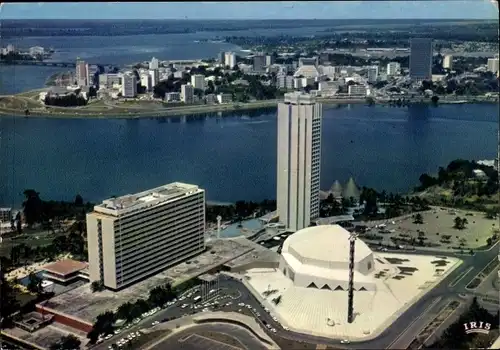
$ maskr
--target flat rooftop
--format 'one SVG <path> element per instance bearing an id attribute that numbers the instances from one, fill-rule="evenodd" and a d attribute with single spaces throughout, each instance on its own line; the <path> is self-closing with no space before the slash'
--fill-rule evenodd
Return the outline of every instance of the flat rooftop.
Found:
<path id="1" fill-rule="evenodd" d="M 90 287 L 90 283 L 86 283 L 65 293 L 55 296 L 42 305 L 46 308 L 50 308 L 60 313 L 69 315 L 89 323 L 93 323 L 98 315 L 107 310 L 113 311 L 126 301 L 132 302 L 140 298 L 147 298 L 153 288 L 168 282 L 175 286 L 185 281 L 203 274 L 240 256 L 254 249 L 253 243 L 243 238 L 216 240 L 209 243 L 207 251 L 187 261 L 173 267 L 120 291 L 114 292 L 108 290 L 92 293 Z"/>
<path id="2" fill-rule="evenodd" d="M 49 325 L 31 333 L 27 331 L 17 328 L 3 329 L 2 332 L 27 343 L 36 345 L 41 348 L 49 349 L 51 345 L 59 341 L 63 337 L 68 335 L 68 330 L 64 329 L 57 323 L 53 323 Z M 77 334 L 80 341 L 84 344 L 87 342 L 84 335 Z M 74 333 L 73 328 L 70 332 Z"/>
<path id="3" fill-rule="evenodd" d="M 49 264 L 42 268 L 47 272 L 63 276 L 71 274 L 82 270 L 88 268 L 88 263 L 74 260 L 70 259 L 65 259 Z"/>
<path id="4" fill-rule="evenodd" d="M 129 194 L 114 198 L 106 199 L 100 204 L 94 207 L 94 212 L 115 216 L 126 214 L 132 211 L 142 209 L 162 203 L 171 201 L 194 193 L 204 191 L 195 185 L 176 182 L 134 194 Z"/>

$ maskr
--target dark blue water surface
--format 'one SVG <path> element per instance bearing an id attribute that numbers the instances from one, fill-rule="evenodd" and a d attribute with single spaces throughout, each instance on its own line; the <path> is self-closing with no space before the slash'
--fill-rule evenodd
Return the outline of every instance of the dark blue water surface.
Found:
<path id="1" fill-rule="evenodd" d="M 97 200 L 153 187 L 173 181 L 192 182 L 206 189 L 208 199 L 217 201 L 256 200 L 275 197 L 276 167 L 276 111 L 266 111 L 252 117 L 233 114 L 228 116 L 199 116 L 195 118 L 149 119 L 138 120 L 1 118 L 2 143 L 0 159 L 3 168 L 0 192 L 0 204 L 20 203 L 23 188 L 36 188 L 43 198 L 70 199 L 78 192 L 87 200 Z M 496 105 L 477 105 L 415 106 L 407 108 L 372 107 L 357 105 L 334 108 L 325 108 L 323 121 L 321 186 L 326 189 L 337 179 L 345 182 L 352 175 L 360 184 L 390 191 L 406 191 L 416 184 L 420 173 L 432 171 L 456 158 L 475 159 L 494 159 L 496 147 Z"/>
<path id="2" fill-rule="evenodd" d="M 0 117 L 0 205 L 19 205 L 22 201 L 22 191 L 27 188 L 35 188 L 44 199 L 73 199 L 76 192 L 91 201 L 141 190 L 175 181 L 194 183 L 206 189 L 208 200 L 229 202 L 241 199 L 256 200 L 275 197 L 276 167 L 276 111 L 272 109 L 250 114 L 232 113 L 222 116 L 202 116 L 188 118 L 125 120 L 111 119 L 55 119 Z M 471 105 L 415 106 L 406 108 L 374 107 L 359 105 L 325 108 L 323 121 L 321 187 L 327 189 L 336 180 L 345 181 L 352 175 L 360 184 L 390 191 L 407 191 L 416 184 L 421 173 L 433 172 L 455 158 L 476 159 L 493 159 L 496 153 L 497 105 Z M 13 43 L 21 47 L 35 46 L 54 47 L 57 51 L 54 60 L 72 60 L 81 57 L 97 63 L 125 64 L 150 59 L 152 55 L 162 59 L 182 59 L 213 57 L 221 50 L 238 49 L 230 44 L 194 42 L 204 38 L 210 38 L 218 33 L 187 34 L 116 37 L 71 37 L 23 38 Z M 0 96 L 42 87 L 47 77 L 62 68 L 0 66 Z"/>

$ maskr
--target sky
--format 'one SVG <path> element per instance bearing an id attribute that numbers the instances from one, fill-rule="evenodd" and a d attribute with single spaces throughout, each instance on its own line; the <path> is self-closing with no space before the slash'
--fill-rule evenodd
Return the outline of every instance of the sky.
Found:
<path id="1" fill-rule="evenodd" d="M 498 12 L 489 0 L 432 0 L 410 1 L 406 0 L 394 1 L 367 1 L 312 1 L 234 2 L 168 2 L 136 3 L 132 2 L 122 3 L 113 2 L 105 3 L 87 3 L 83 2 L 67 3 L 4 3 L 0 11 L 0 19 L 48 19 L 370 19 L 420 18 L 435 19 L 498 19 Z"/>

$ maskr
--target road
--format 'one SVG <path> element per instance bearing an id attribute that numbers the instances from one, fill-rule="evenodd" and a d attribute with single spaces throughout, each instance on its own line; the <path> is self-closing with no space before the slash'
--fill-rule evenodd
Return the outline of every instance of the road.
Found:
<path id="1" fill-rule="evenodd" d="M 464 261 L 460 266 L 412 306 L 378 337 L 373 340 L 340 345 L 340 340 L 335 340 L 323 337 L 319 337 L 285 330 L 277 323 L 272 318 L 242 283 L 227 276 L 222 276 L 220 282 L 221 291 L 229 291 L 233 294 L 232 305 L 221 310 L 226 311 L 237 311 L 242 308 L 236 305 L 241 302 L 251 305 L 260 315 L 257 321 L 267 323 L 277 330 L 277 334 L 269 333 L 272 338 L 280 337 L 294 341 L 318 344 L 323 344 L 341 348 L 357 349 L 361 347 L 365 349 L 376 349 L 401 348 L 410 343 L 415 335 L 428 323 L 432 320 L 436 313 L 453 298 L 459 297 L 459 295 L 485 297 L 489 296 L 466 290 L 465 286 L 491 261 L 498 258 L 499 241 L 487 251 L 476 251 L 474 256 L 461 257 Z M 138 329 L 151 327 L 153 321 L 162 321 L 166 318 L 176 318 L 188 313 L 188 309 L 183 309 L 178 305 L 160 311 L 127 330 L 123 333 L 97 346 L 97 350 L 106 349 L 112 343 Z M 445 253 L 422 251 L 417 251 L 412 254 L 423 255 L 456 257 L 455 253 Z"/>
<path id="2" fill-rule="evenodd" d="M 158 342 L 153 346 L 145 348 L 149 350 L 178 349 L 191 350 L 232 350 L 241 349 L 264 350 L 268 349 L 259 342 L 252 334 L 240 327 L 227 324 L 204 324 L 194 326 L 175 334 L 160 342 Z M 202 332 L 213 332 L 222 333 L 230 336 L 238 340 L 242 346 L 236 346 L 224 345 L 199 335 Z"/>

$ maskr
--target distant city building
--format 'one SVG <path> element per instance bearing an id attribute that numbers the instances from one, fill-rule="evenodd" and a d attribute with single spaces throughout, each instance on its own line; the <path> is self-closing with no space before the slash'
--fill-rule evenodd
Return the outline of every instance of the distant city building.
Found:
<path id="1" fill-rule="evenodd" d="M 6 52 L 8 53 L 12 53 L 16 52 L 15 46 L 11 44 L 8 44 L 6 48 Z"/>
<path id="2" fill-rule="evenodd" d="M 5 223 L 10 222 L 13 217 L 12 216 L 12 208 L 0 208 L 0 222 Z"/>
<path id="3" fill-rule="evenodd" d="M 283 103 L 278 103 L 278 123 L 277 172 L 277 208 L 280 220 L 288 230 L 296 231 L 309 226 L 312 220 L 319 216 L 320 161 L 321 155 L 321 129 L 322 107 L 312 95 L 297 93 L 286 93 Z"/>
<path id="4" fill-rule="evenodd" d="M 487 67 L 488 71 L 495 73 L 498 73 L 499 71 L 499 58 L 489 58 L 487 62 Z"/>
<path id="5" fill-rule="evenodd" d="M 140 75 L 140 78 L 141 86 L 145 87 L 147 92 L 153 91 L 152 90 L 152 84 L 151 77 L 149 74 L 149 72 L 145 72 Z"/>
<path id="6" fill-rule="evenodd" d="M 149 64 L 149 68 L 150 70 L 159 69 L 159 60 L 154 57 L 153 57 L 150 62 Z"/>
<path id="7" fill-rule="evenodd" d="M 452 70 L 453 62 L 453 56 L 451 55 L 445 55 L 443 61 L 443 68 L 447 69 Z"/>
<path id="8" fill-rule="evenodd" d="M 277 87 L 280 89 L 286 89 L 290 90 L 294 88 L 294 80 L 293 76 L 290 76 L 284 73 L 280 73 L 278 74 L 277 75 Z"/>
<path id="9" fill-rule="evenodd" d="M 273 55 L 267 55 L 265 59 L 266 62 L 265 63 L 266 66 L 270 66 L 274 64 L 275 63 L 275 59 Z"/>
<path id="10" fill-rule="evenodd" d="M 165 94 L 165 98 L 166 102 L 177 102 L 181 101 L 181 97 L 179 92 L 170 92 Z"/>
<path id="11" fill-rule="evenodd" d="M 220 52 L 218 58 L 218 62 L 221 64 L 225 64 L 225 52 Z"/>
<path id="12" fill-rule="evenodd" d="M 182 85 L 181 86 L 181 101 L 187 104 L 190 104 L 194 102 L 194 89 L 192 85 L 188 84 L 184 84 Z"/>
<path id="13" fill-rule="evenodd" d="M 354 72 L 354 67 L 348 66 L 344 66 L 340 68 L 340 74 L 344 76 L 351 76 Z"/>
<path id="14" fill-rule="evenodd" d="M 323 81 L 318 83 L 318 89 L 320 92 L 322 97 L 323 96 L 331 96 L 336 94 L 340 86 L 339 82 L 335 81 Z"/>
<path id="15" fill-rule="evenodd" d="M 150 69 L 148 72 L 151 78 L 151 83 L 153 89 L 159 82 L 160 81 L 159 76 L 159 70 L 157 69 Z"/>
<path id="16" fill-rule="evenodd" d="M 349 85 L 348 89 L 348 93 L 349 95 L 360 96 L 366 96 L 367 94 L 367 88 L 363 85 Z"/>
<path id="17" fill-rule="evenodd" d="M 260 54 L 253 56 L 253 70 L 256 72 L 263 72 L 265 71 L 264 67 L 266 66 L 266 56 L 261 54 Z"/>
<path id="18" fill-rule="evenodd" d="M 412 38 L 410 41 L 410 62 L 409 64 L 410 78 L 418 81 L 427 80 L 431 80 L 432 66 L 432 57 L 433 53 L 432 40 L 425 38 Z"/>
<path id="19" fill-rule="evenodd" d="M 120 74 L 116 74 L 109 73 L 105 74 L 100 74 L 99 77 L 99 89 L 107 89 L 111 88 L 115 85 L 121 85 L 121 82 L 122 78 Z"/>
<path id="20" fill-rule="evenodd" d="M 89 267 L 89 277 L 91 281 L 100 281 L 109 289 L 118 290 L 201 253 L 205 248 L 205 192 L 197 186 L 180 183 L 173 183 L 139 193 L 109 199 L 94 207 L 94 212 L 87 214 L 87 232 Z"/>
<path id="21" fill-rule="evenodd" d="M 222 93 L 217 95 L 217 100 L 220 104 L 231 103 L 232 101 L 232 95 L 230 94 L 224 94 Z"/>
<path id="22" fill-rule="evenodd" d="M 87 86 L 89 83 L 89 69 L 88 65 L 85 61 L 81 60 L 77 60 L 76 65 L 76 72 L 75 77 L 77 85 L 83 86 Z"/>
<path id="23" fill-rule="evenodd" d="M 399 62 L 389 62 L 387 65 L 387 75 L 390 76 L 399 75 L 400 73 L 401 67 Z"/>
<path id="24" fill-rule="evenodd" d="M 36 47 L 31 47 L 29 50 L 30 55 L 34 56 L 39 55 L 44 55 L 45 53 L 45 52 L 44 48 L 39 46 L 34 46 Z"/>
<path id="25" fill-rule="evenodd" d="M 318 59 L 317 57 L 311 58 L 307 58 L 301 57 L 303 58 L 299 58 L 299 67 L 306 66 L 317 66 L 318 64 Z"/>
<path id="26" fill-rule="evenodd" d="M 372 66 L 367 68 L 367 81 L 371 83 L 375 83 L 378 79 L 378 76 L 379 70 L 378 66 Z"/>
<path id="27" fill-rule="evenodd" d="M 235 65 L 236 67 L 236 54 L 232 52 L 226 52 L 225 55 L 224 65 L 227 66 L 231 67 L 229 68 L 232 69 Z"/>
<path id="28" fill-rule="evenodd" d="M 196 74 L 191 76 L 191 85 L 196 89 L 206 90 L 205 89 L 205 76 L 201 74 Z"/>
<path id="29" fill-rule="evenodd" d="M 121 75 L 121 79 L 122 83 L 121 87 L 121 91 L 122 97 L 128 98 L 132 98 L 136 97 L 137 93 L 137 79 L 134 73 L 126 73 Z"/>

